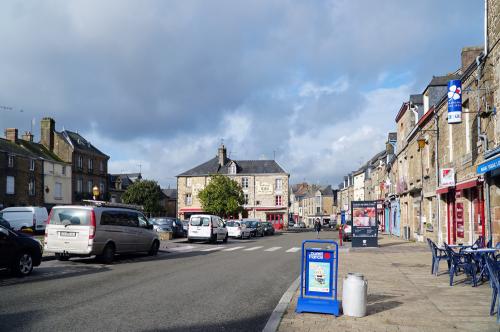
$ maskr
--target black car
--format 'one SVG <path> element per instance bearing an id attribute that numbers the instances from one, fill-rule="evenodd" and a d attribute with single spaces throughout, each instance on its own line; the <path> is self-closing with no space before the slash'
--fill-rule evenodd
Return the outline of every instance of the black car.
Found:
<path id="1" fill-rule="evenodd" d="M 251 229 L 251 236 L 259 236 L 263 237 L 264 235 L 264 228 L 261 222 L 260 222 L 256 220 L 245 220 L 241 223 L 243 223 L 247 226 L 246 227 Z"/>
<path id="2" fill-rule="evenodd" d="M 34 266 L 38 266 L 41 264 L 42 248 L 40 242 L 25 234 L 10 229 L 10 225 L 3 218 L 0 222 L 0 268 L 8 268 L 14 274 L 21 277 L 29 275 L 32 271 Z"/>
<path id="3" fill-rule="evenodd" d="M 150 221 L 160 229 L 168 230 L 173 232 L 173 237 L 184 237 L 186 236 L 186 232 L 185 232 L 183 223 L 178 219 L 170 217 L 154 217 L 156 218 L 151 218 Z"/>
<path id="4" fill-rule="evenodd" d="M 263 222 L 260 224 L 262 224 L 264 232 L 264 235 L 273 235 L 275 234 L 275 230 L 272 224 L 273 223 L 267 222 Z"/>

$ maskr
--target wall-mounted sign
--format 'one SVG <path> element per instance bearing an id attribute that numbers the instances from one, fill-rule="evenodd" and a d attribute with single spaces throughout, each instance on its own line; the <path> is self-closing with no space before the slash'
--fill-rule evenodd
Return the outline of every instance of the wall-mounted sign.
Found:
<path id="1" fill-rule="evenodd" d="M 444 187 L 454 186 L 455 184 L 455 173 L 453 168 L 442 168 L 444 169 L 440 169 L 440 185 Z"/>
<path id="2" fill-rule="evenodd" d="M 460 123 L 462 122 L 462 91 L 461 80 L 450 80 L 448 83 L 448 95 L 447 93 L 448 101 L 448 115 L 447 119 L 449 124 Z"/>
<path id="3" fill-rule="evenodd" d="M 477 166 L 477 174 L 481 174 L 500 168 L 500 157 L 498 157 L 491 160 L 489 160 Z"/>
<path id="4" fill-rule="evenodd" d="M 377 238 L 378 236 L 377 205 L 377 201 L 353 201 L 352 203 L 352 247 L 378 247 L 378 242 Z"/>
<path id="5" fill-rule="evenodd" d="M 261 194 L 272 194 L 273 192 L 273 188 L 272 184 L 264 182 L 257 182 L 256 185 L 256 191 Z"/>

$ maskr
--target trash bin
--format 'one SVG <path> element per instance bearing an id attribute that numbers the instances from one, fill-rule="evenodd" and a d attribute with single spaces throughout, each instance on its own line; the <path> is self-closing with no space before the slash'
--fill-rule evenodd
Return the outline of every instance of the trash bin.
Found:
<path id="1" fill-rule="evenodd" d="M 344 280 L 343 279 L 342 306 L 344 315 L 348 316 L 357 317 L 363 317 L 366 315 L 367 295 L 367 280 L 365 280 L 363 275 L 359 273 L 348 273 Z"/>

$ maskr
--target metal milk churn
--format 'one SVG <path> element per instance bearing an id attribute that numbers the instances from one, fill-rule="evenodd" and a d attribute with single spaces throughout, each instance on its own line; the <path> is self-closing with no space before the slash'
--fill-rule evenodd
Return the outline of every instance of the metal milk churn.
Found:
<path id="1" fill-rule="evenodd" d="M 342 305 L 344 315 L 349 316 L 358 317 L 362 317 L 366 315 L 367 297 L 367 280 L 365 280 L 363 275 L 359 273 L 348 273 L 343 282 Z"/>

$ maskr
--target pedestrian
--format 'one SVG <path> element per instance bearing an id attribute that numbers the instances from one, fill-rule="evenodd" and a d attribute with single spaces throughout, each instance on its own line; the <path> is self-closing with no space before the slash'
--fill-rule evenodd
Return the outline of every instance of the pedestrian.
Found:
<path id="1" fill-rule="evenodd" d="M 315 230 L 317 235 L 317 239 L 319 239 L 319 234 L 321 230 L 321 223 L 319 219 L 320 218 L 317 218 L 314 225 Z"/>

